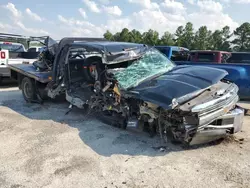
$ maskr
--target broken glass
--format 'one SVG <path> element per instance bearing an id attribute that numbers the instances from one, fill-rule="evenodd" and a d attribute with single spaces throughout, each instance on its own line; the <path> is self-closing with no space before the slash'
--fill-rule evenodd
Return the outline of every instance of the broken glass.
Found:
<path id="1" fill-rule="evenodd" d="M 119 87 L 120 87 L 125 90 L 136 86 L 142 82 L 163 74 L 171 70 L 175 67 L 175 64 L 170 61 L 167 57 L 154 48 L 152 48 L 145 52 L 145 53 L 140 59 L 136 60 L 130 65 L 127 68 L 114 73 L 115 78 L 116 78 L 119 83 Z"/>

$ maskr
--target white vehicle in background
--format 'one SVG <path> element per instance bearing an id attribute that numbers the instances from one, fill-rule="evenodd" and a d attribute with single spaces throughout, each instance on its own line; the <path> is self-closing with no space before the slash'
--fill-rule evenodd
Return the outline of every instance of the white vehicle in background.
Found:
<path id="1" fill-rule="evenodd" d="M 9 54 L 8 50 L 6 50 L 0 49 L 0 84 L 1 82 L 3 77 L 5 77 L 9 75 L 8 72 L 9 74 L 9 70 L 7 68 Z"/>
<path id="2" fill-rule="evenodd" d="M 26 51 L 24 45 L 20 44 L 21 43 L 4 42 L 0 42 L 0 83 L 4 77 L 10 77 L 10 71 L 8 67 L 8 64 L 14 64 L 17 62 L 13 63 L 11 58 L 10 56 L 10 53 L 17 53 L 24 52 Z"/>
<path id="3" fill-rule="evenodd" d="M 29 47 L 30 43 L 33 41 L 39 42 L 40 44 L 44 45 L 44 40 L 46 40 L 47 36 L 43 37 L 27 37 L 19 35 L 8 34 L 4 34 L 0 33 L 0 39 L 4 42 L 0 42 L 0 84 L 4 78 L 10 78 L 11 73 L 10 72 L 8 65 L 17 64 L 30 64 L 37 60 L 38 56 L 39 55 L 41 46 L 40 47 L 36 46 Z M 20 40 L 27 42 L 28 50 L 26 50 L 23 44 L 15 42 L 9 42 L 15 40 L 17 41 Z"/>
<path id="4" fill-rule="evenodd" d="M 37 47 L 33 46 L 31 47 L 26 51 L 31 52 L 40 52 L 40 48 L 41 50 L 42 46 Z"/>

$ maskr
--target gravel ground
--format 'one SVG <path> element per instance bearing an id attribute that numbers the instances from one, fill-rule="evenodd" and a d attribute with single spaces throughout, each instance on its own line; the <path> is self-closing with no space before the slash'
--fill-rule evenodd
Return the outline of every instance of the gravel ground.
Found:
<path id="1" fill-rule="evenodd" d="M 250 118 L 246 116 L 242 132 L 236 134 L 235 138 L 229 138 L 219 143 L 189 149 L 185 149 L 180 146 L 169 144 L 164 152 L 159 151 L 160 141 L 156 138 L 150 139 L 144 134 L 117 129 L 102 123 L 92 118 L 86 119 L 83 112 L 76 109 L 66 115 L 68 103 L 48 102 L 43 105 L 35 104 L 27 104 L 23 99 L 20 91 L 15 87 L 1 87 L 0 93 L 0 187 L 9 188 L 86 188 L 91 187 L 95 188 L 130 187 L 136 188 L 153 187 L 161 188 L 166 187 L 220 187 L 250 187 L 250 130 L 249 126 Z M 250 108 L 250 104 L 242 104 Z M 236 141 L 240 139 L 245 141 Z"/>

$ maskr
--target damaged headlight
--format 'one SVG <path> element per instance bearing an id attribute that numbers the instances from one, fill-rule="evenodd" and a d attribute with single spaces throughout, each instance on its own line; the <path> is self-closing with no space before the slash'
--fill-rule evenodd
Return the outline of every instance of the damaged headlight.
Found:
<path id="1" fill-rule="evenodd" d="M 173 100 L 172 98 L 172 106 L 171 104 L 172 109 L 173 109 L 179 105 L 179 104 L 176 99 L 175 97 Z"/>

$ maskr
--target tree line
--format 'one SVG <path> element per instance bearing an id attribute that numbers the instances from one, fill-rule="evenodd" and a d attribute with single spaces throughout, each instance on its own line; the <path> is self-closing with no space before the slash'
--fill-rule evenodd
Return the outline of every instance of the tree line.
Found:
<path id="1" fill-rule="evenodd" d="M 185 26 L 179 26 L 176 30 L 174 34 L 167 31 L 160 37 L 159 33 L 152 29 L 142 33 L 135 29 L 131 30 L 125 28 L 121 31 L 113 34 L 108 30 L 102 35 L 107 39 L 113 41 L 133 42 L 138 43 L 142 43 L 152 45 L 166 45 L 170 46 L 174 45 L 188 48 L 194 50 L 211 50 L 234 51 L 250 51 L 250 23 L 246 22 L 241 25 L 233 31 L 231 32 L 229 25 L 224 27 L 220 30 L 216 30 L 213 32 L 206 27 L 208 26 L 201 26 L 196 32 L 192 23 L 188 22 Z"/>

